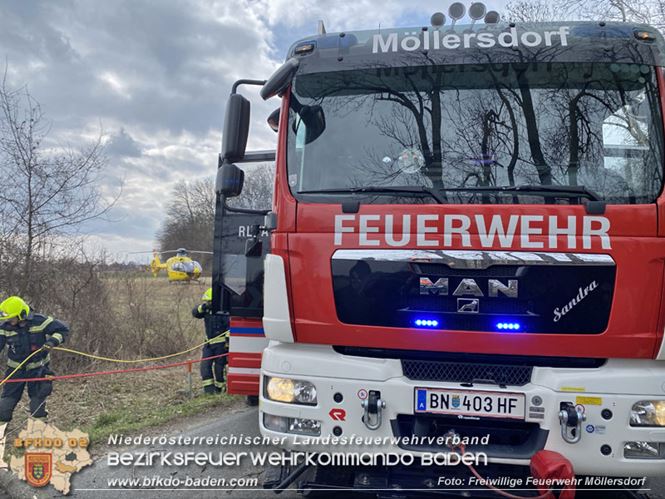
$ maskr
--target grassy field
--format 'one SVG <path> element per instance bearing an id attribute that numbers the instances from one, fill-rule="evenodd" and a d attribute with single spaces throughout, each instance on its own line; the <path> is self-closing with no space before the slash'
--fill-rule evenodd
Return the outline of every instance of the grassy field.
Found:
<path id="1" fill-rule="evenodd" d="M 193 388 L 190 394 L 187 366 L 143 372 L 118 374 L 54 382 L 54 391 L 48 400 L 49 421 L 63 430 L 78 428 L 90 434 L 93 445 L 103 442 L 110 433 L 130 432 L 160 425 L 179 417 L 203 412 L 212 407 L 227 405 L 234 401 L 234 397 L 226 395 L 203 396 L 198 363 L 194 363 L 191 376 Z M 141 358 L 167 354 L 187 349 L 204 341 L 203 321 L 191 317 L 191 308 L 200 302 L 201 295 L 209 285 L 209 280 L 188 284 L 168 282 L 166 278 L 156 278 L 140 276 L 124 277 L 105 277 L 104 281 L 112 292 L 112 307 L 118 318 L 127 321 L 126 337 L 123 335 L 122 358 Z M 150 365 L 156 363 L 119 364 L 102 361 L 94 361 L 82 368 L 83 372 L 103 371 Z M 8 428 L 8 435 L 21 430 L 27 418 L 27 393 L 21 401 Z M 55 373 L 72 372 L 69 355 L 53 352 Z M 191 353 L 161 362 L 161 364 L 200 358 L 200 349 Z M 74 329 L 68 346 L 76 348 Z"/>

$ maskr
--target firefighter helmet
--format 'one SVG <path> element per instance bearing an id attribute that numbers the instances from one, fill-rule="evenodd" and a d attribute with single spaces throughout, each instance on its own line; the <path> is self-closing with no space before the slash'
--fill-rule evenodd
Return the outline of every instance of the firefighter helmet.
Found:
<path id="1" fill-rule="evenodd" d="M 23 299 L 17 296 L 10 296 L 0 304 L 0 320 L 6 320 L 14 318 L 18 318 L 19 320 L 23 320 L 27 319 L 30 312 L 30 308 Z"/>
<path id="2" fill-rule="evenodd" d="M 212 300 L 212 288 L 208 288 L 204 293 L 202 296 L 202 301 L 209 302 L 213 301 Z"/>

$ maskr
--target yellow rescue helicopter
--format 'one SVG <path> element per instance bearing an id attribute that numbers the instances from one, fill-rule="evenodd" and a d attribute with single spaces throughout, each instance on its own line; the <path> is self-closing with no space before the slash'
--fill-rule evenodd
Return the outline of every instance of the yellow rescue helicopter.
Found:
<path id="1" fill-rule="evenodd" d="M 201 275 L 202 269 L 201 264 L 190 257 L 188 253 L 197 253 L 212 254 L 212 252 L 206 251 L 189 251 L 184 248 L 180 248 L 176 250 L 161 251 L 153 250 L 153 258 L 149 265 L 149 269 L 156 278 L 162 270 L 166 271 L 169 282 L 186 282 L 198 280 Z M 176 252 L 175 256 L 170 257 L 163 263 L 159 255 L 163 255 Z"/>

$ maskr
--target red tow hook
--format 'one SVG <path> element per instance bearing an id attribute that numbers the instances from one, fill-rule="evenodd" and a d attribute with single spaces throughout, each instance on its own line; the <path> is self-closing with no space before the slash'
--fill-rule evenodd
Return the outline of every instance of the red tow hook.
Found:
<path id="1" fill-rule="evenodd" d="M 472 464 L 466 464 L 472 474 L 482 482 L 487 484 L 486 487 L 500 495 L 509 499 L 575 499 L 575 476 L 572 464 L 569 460 L 559 453 L 552 451 L 541 450 L 532 456 L 530 463 L 531 474 L 536 480 L 536 485 L 539 495 L 535 497 L 530 497 L 513 494 L 507 491 L 495 487 L 478 472 Z M 453 429 L 446 433 L 447 441 L 455 441 L 459 436 Z M 449 445 L 453 453 L 458 449 L 462 455 L 465 451 L 465 444 Z"/>
<path id="2" fill-rule="evenodd" d="M 574 499 L 576 490 L 575 483 L 575 473 L 571 462 L 565 456 L 553 451 L 542 450 L 533 455 L 530 462 L 530 468 L 532 476 L 540 482 L 551 481 L 549 483 L 536 486 L 541 494 L 548 492 L 547 499 Z M 558 495 L 552 492 L 552 488 L 560 491 Z M 550 483 L 555 480 L 554 486 Z"/>

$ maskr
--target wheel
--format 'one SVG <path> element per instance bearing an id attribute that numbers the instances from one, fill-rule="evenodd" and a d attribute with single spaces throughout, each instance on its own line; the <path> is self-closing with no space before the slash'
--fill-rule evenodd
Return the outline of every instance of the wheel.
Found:
<path id="1" fill-rule="evenodd" d="M 251 395 L 246 397 L 246 402 L 248 406 L 258 406 L 259 402 L 259 399 L 257 395 Z"/>

